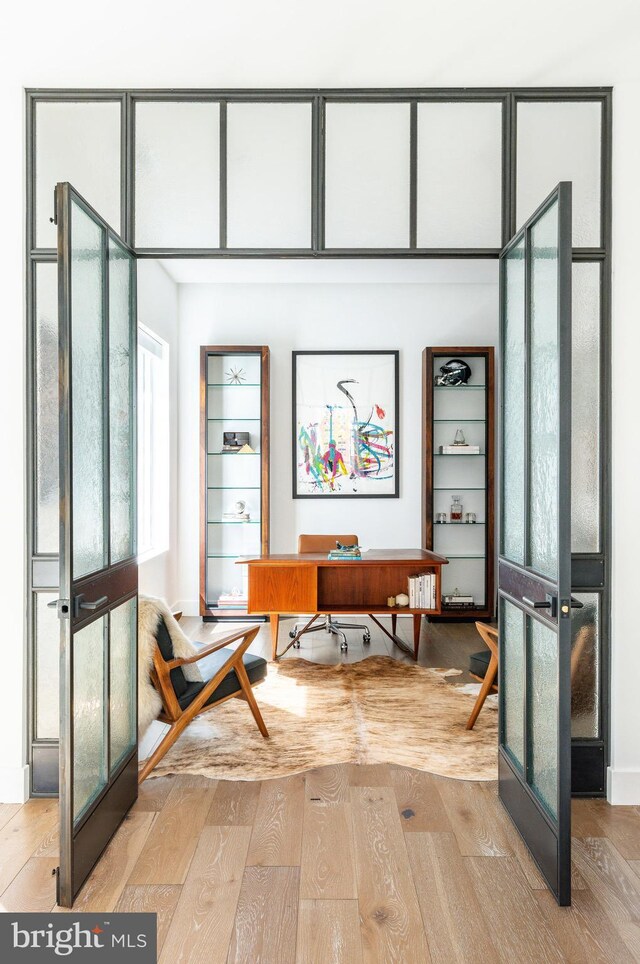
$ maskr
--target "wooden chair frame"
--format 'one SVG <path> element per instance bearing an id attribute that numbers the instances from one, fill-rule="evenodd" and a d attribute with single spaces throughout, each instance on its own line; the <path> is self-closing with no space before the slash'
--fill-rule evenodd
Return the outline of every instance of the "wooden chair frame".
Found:
<path id="1" fill-rule="evenodd" d="M 490 651 L 490 660 L 485 677 L 481 680 L 482 685 L 474 706 L 466 725 L 467 730 L 472 730 L 488 694 L 496 689 L 495 684 L 498 671 L 498 629 L 481 622 L 476 622 L 475 627 Z"/>
<path id="2" fill-rule="evenodd" d="M 165 662 L 157 643 L 153 655 L 154 667 L 150 674 L 153 683 L 161 698 L 163 709 L 158 719 L 170 724 L 170 728 L 158 746 L 145 763 L 139 774 L 138 781 L 140 785 L 165 755 L 191 721 L 199 714 L 209 710 L 232 698 L 241 698 L 247 702 L 262 736 L 268 738 L 269 734 L 252 690 L 252 686 L 243 663 L 243 656 L 259 632 L 259 625 L 239 632 L 205 648 L 191 658 L 176 658 Z M 195 663 L 238 640 L 243 641 L 219 669 L 185 710 L 179 704 L 170 677 L 171 670 Z M 241 689 L 205 706 L 208 699 L 230 670 L 235 670 Z"/>

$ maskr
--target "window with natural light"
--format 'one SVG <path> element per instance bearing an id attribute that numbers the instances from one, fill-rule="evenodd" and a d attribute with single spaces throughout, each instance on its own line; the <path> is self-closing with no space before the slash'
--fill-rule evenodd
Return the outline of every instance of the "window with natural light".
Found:
<path id="1" fill-rule="evenodd" d="M 147 559 L 169 549 L 169 482 L 170 478 L 169 447 L 170 426 L 169 417 L 169 345 L 145 326 L 140 325 L 138 329 L 138 559 Z"/>

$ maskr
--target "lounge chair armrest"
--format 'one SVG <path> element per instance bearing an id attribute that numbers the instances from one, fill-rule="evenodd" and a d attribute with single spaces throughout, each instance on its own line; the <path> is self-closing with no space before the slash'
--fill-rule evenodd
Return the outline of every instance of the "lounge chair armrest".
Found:
<path id="1" fill-rule="evenodd" d="M 166 665 L 169 670 L 182 666 L 192 664 L 226 647 L 231 643 L 241 639 L 249 638 L 245 647 L 240 647 L 246 649 L 257 635 L 259 627 L 255 627 L 249 630 L 242 631 L 233 635 L 226 637 L 218 642 L 206 647 L 193 656 L 188 658 L 175 658 L 171 661 L 167 661 Z"/>

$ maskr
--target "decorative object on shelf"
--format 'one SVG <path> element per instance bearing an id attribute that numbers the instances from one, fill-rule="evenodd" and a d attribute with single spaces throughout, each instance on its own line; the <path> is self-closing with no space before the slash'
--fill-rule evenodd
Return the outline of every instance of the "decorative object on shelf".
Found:
<path id="1" fill-rule="evenodd" d="M 239 385 L 246 381 L 247 376 L 245 370 L 241 368 L 230 367 L 229 371 L 225 372 L 225 376 L 228 380 L 228 384 L 233 385 Z"/>
<path id="2" fill-rule="evenodd" d="M 255 450 L 246 442 L 237 452 L 237 454 L 255 454 Z"/>
<path id="3" fill-rule="evenodd" d="M 436 524 L 447 524 L 447 514 L 444 512 L 437 512 L 435 519 Z"/>
<path id="4" fill-rule="evenodd" d="M 245 444 L 249 444 L 250 440 L 250 434 L 246 432 L 223 431 L 223 439 L 222 452 L 239 452 Z"/>
<path id="5" fill-rule="evenodd" d="M 401 593 L 396 595 L 395 599 L 397 607 L 401 608 L 409 606 L 409 597 L 406 593 Z"/>
<path id="6" fill-rule="evenodd" d="M 246 504 L 242 499 L 236 502 L 233 510 L 223 513 L 223 521 L 231 521 L 246 522 L 250 521 L 250 514 L 246 509 Z"/>
<path id="7" fill-rule="evenodd" d="M 398 379 L 399 351 L 293 352 L 293 497 L 398 497 L 398 439 L 399 395 Z"/>
<path id="8" fill-rule="evenodd" d="M 396 598 L 393 596 L 389 596 L 387 599 L 387 606 L 390 608 L 394 608 L 396 605 Z"/>
<path id="9" fill-rule="evenodd" d="M 218 598 L 218 606 L 223 609 L 246 610 L 248 599 L 247 595 L 241 591 L 238 587 L 233 587 L 231 591 L 227 593 L 222 593 Z"/>
<path id="10" fill-rule="evenodd" d="M 452 503 L 450 511 L 450 519 L 452 523 L 457 523 L 462 522 L 463 512 L 463 508 L 460 502 L 460 497 L 455 494 L 452 498 Z"/>
<path id="11" fill-rule="evenodd" d="M 458 428 L 455 434 L 453 444 L 455 446 L 466 446 L 466 441 L 464 433 L 462 429 Z"/>
<path id="12" fill-rule="evenodd" d="M 468 524 L 475 524 L 477 520 L 476 513 L 472 512 L 467 512 L 465 516 L 465 522 Z"/>
<path id="13" fill-rule="evenodd" d="M 440 374 L 436 378 L 436 385 L 441 386 L 457 386 L 466 384 L 471 376 L 472 372 L 470 367 L 466 362 L 459 358 L 453 358 L 444 365 L 440 367 Z"/>

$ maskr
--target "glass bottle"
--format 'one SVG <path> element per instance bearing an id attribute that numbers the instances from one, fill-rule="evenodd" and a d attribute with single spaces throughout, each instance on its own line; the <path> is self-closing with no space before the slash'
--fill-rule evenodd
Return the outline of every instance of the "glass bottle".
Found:
<path id="1" fill-rule="evenodd" d="M 452 497 L 452 503 L 450 511 L 450 518 L 452 523 L 457 522 L 461 522 L 463 517 L 463 508 L 460 502 L 460 497 L 456 495 Z"/>

